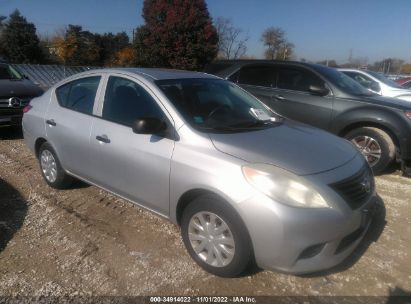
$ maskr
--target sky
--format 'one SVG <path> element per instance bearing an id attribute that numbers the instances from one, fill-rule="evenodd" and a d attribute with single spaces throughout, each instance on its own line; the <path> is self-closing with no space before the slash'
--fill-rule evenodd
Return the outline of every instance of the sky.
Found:
<path id="1" fill-rule="evenodd" d="M 366 57 L 370 63 L 389 57 L 395 57 L 411 62 L 411 0 L 206 0 L 210 14 L 213 19 L 221 16 L 232 20 L 235 26 L 240 28 L 249 35 L 247 54 L 259 58 L 263 57 L 264 47 L 260 39 L 263 31 L 270 26 L 280 27 L 284 29 L 290 42 L 294 43 L 296 59 L 304 58 L 311 61 L 334 59 L 339 63 L 347 62 L 351 52 L 353 58 Z M 0 15 L 8 15 L 16 8 L 31 22 L 35 24 L 39 34 L 52 35 L 69 24 L 82 25 L 84 29 L 94 32 L 113 32 L 126 31 L 130 36 L 134 28 L 144 23 L 141 15 L 143 0 L 0 0 Z"/>

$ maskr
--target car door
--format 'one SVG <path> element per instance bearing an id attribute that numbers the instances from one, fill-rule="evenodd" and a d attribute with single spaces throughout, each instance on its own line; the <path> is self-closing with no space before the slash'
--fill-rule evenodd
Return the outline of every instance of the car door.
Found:
<path id="1" fill-rule="evenodd" d="M 89 148 L 90 134 L 96 97 L 101 89 L 101 75 L 92 75 L 68 82 L 56 88 L 51 95 L 51 99 L 45 115 L 46 135 L 49 142 L 55 150 L 64 169 L 79 176 L 86 178 L 91 170 Z"/>
<path id="2" fill-rule="evenodd" d="M 136 79 L 118 75 L 111 75 L 107 81 L 101 112 L 94 120 L 91 132 L 91 142 L 90 149 L 93 156 L 92 162 L 94 167 L 92 180 L 97 184 L 130 200 L 140 203 L 153 210 L 165 215 L 169 215 L 169 179 L 171 159 L 174 147 L 174 138 L 165 136 L 146 134 L 134 134 L 131 125 L 137 118 L 148 117 L 155 117 L 163 120 L 168 124 L 168 128 L 173 128 L 172 121 L 155 95 L 142 83 Z"/>
<path id="3" fill-rule="evenodd" d="M 332 116 L 334 98 L 330 90 L 326 97 L 314 92 L 309 88 L 312 86 L 319 88 L 328 88 L 325 82 L 318 76 L 311 71 L 305 68 L 297 66 L 278 65 L 276 76 L 276 85 L 273 89 L 271 107 L 278 113 L 286 117 L 321 128 L 325 129 L 329 128 Z"/>
<path id="4" fill-rule="evenodd" d="M 264 64 L 251 64 L 243 67 L 236 73 L 229 77 L 229 80 L 239 84 L 246 90 L 252 94 L 270 107 L 272 96 L 272 90 L 274 79 L 274 68 L 272 65 Z"/>

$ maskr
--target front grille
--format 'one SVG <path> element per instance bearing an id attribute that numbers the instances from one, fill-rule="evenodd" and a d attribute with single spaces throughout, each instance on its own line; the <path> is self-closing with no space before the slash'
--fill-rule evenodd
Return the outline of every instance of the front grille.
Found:
<path id="1" fill-rule="evenodd" d="M 374 190 L 375 185 L 373 175 L 371 169 L 366 165 L 358 172 L 352 176 L 336 183 L 330 184 L 330 187 L 334 189 L 347 203 L 352 209 L 356 209 L 363 205 L 372 194 Z"/>
<path id="2" fill-rule="evenodd" d="M 0 108 L 21 108 L 27 105 L 33 97 L 12 97 L 17 99 L 15 103 L 11 103 L 10 100 L 10 98 L 0 98 Z"/>

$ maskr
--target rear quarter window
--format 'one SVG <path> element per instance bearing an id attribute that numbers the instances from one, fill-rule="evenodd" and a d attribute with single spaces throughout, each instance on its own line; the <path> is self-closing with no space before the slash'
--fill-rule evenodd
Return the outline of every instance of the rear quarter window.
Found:
<path id="1" fill-rule="evenodd" d="M 90 115 L 92 114 L 97 90 L 100 82 L 101 76 L 93 76 L 79 79 L 65 84 L 61 86 L 56 89 L 56 97 L 58 102 L 60 106 L 79 112 Z"/>

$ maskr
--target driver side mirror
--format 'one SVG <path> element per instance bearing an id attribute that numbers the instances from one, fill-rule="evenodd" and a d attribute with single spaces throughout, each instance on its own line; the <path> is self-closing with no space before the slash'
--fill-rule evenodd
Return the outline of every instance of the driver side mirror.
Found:
<path id="1" fill-rule="evenodd" d="M 369 88 L 371 90 L 377 93 L 378 93 L 382 90 L 381 89 L 380 85 L 376 82 L 372 82 Z"/>
<path id="2" fill-rule="evenodd" d="M 144 118 L 139 118 L 134 121 L 132 125 L 132 129 L 134 133 L 139 134 L 158 134 L 167 129 L 167 125 L 164 121 L 157 118 L 147 117 L 142 117 Z"/>
<path id="3" fill-rule="evenodd" d="M 309 92 L 313 94 L 313 95 L 324 96 L 328 94 L 330 92 L 328 88 L 314 85 L 310 85 L 309 88 Z"/>

